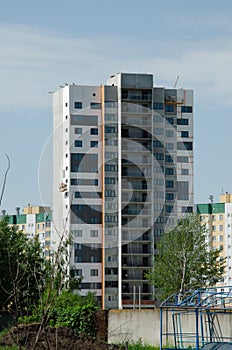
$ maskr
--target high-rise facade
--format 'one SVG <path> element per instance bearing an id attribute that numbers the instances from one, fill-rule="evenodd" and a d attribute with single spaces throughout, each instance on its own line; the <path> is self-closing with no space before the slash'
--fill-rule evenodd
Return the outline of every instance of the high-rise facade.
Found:
<path id="1" fill-rule="evenodd" d="M 75 266 L 77 274 L 83 276 L 81 293 L 94 290 L 101 299 L 103 308 L 117 308 L 153 305 L 153 290 L 146 280 L 145 274 L 153 265 L 157 242 L 164 231 L 176 224 L 177 218 L 193 210 L 193 90 L 169 89 L 153 86 L 153 75 L 120 73 L 110 77 L 105 86 L 83 86 L 67 84 L 53 94 L 53 119 L 54 123 L 53 144 L 53 170 L 54 174 L 53 219 L 55 227 L 52 240 L 54 245 L 58 244 L 60 233 L 72 234 L 73 244 L 70 248 L 71 259 L 70 268 Z"/>
<path id="2" fill-rule="evenodd" d="M 197 213 L 199 214 L 201 222 L 206 226 L 207 232 L 207 242 L 210 250 L 219 249 L 220 251 L 220 257 L 226 258 L 225 274 L 222 277 L 221 282 L 218 283 L 217 286 L 232 286 L 232 194 L 226 193 L 220 195 L 220 202 L 218 203 L 210 202 L 212 203 L 197 204 Z"/>
<path id="3" fill-rule="evenodd" d="M 29 204 L 29 205 L 23 208 L 23 213 L 20 213 L 20 208 L 18 207 L 15 209 L 17 210 L 15 214 L 9 214 L 11 215 L 6 214 L 5 210 L 2 211 L 0 215 L 0 220 L 7 215 L 9 219 L 9 225 L 13 226 L 17 226 L 18 230 L 26 234 L 29 238 L 33 238 L 37 237 L 41 245 L 42 251 L 43 256 L 47 259 L 49 259 L 51 255 L 51 208 L 42 206 L 33 206 Z"/>

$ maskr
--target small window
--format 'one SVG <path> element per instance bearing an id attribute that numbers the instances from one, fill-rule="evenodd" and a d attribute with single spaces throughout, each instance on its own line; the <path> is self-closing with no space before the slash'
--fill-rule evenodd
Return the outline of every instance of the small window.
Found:
<path id="1" fill-rule="evenodd" d="M 170 117 L 166 118 L 166 120 L 169 124 L 173 125 L 174 123 L 174 119 L 172 118 L 168 118 Z"/>
<path id="2" fill-rule="evenodd" d="M 77 147 L 82 147 L 82 141 L 80 140 L 75 140 L 74 144 L 76 148 Z"/>
<path id="3" fill-rule="evenodd" d="M 98 141 L 91 141 L 90 144 L 91 147 L 98 147 Z"/>
<path id="4" fill-rule="evenodd" d="M 90 276 L 98 276 L 98 270 L 96 269 L 91 269 L 90 272 Z"/>
<path id="5" fill-rule="evenodd" d="M 154 156 L 157 160 L 164 160 L 164 154 L 162 153 L 155 153 Z"/>
<path id="6" fill-rule="evenodd" d="M 173 143 L 166 143 L 165 146 L 167 150 L 173 150 Z"/>
<path id="7" fill-rule="evenodd" d="M 189 120 L 185 118 L 181 118 L 183 119 L 177 119 L 177 125 L 188 125 L 189 124 Z"/>
<path id="8" fill-rule="evenodd" d="M 174 184 L 173 181 L 169 180 L 167 181 L 166 182 L 166 188 L 173 188 Z"/>
<path id="9" fill-rule="evenodd" d="M 174 108 L 173 105 L 165 105 L 165 112 L 168 113 L 173 113 L 174 112 Z"/>
<path id="10" fill-rule="evenodd" d="M 90 233 L 90 237 L 98 237 L 98 230 L 91 230 Z"/>
<path id="11" fill-rule="evenodd" d="M 188 163 L 189 162 L 189 158 L 186 156 L 178 156 L 177 158 L 177 162 L 182 163 Z"/>
<path id="12" fill-rule="evenodd" d="M 98 129 L 96 128 L 91 128 L 90 130 L 90 134 L 93 135 L 98 135 Z"/>
<path id="13" fill-rule="evenodd" d="M 82 276 L 82 269 L 76 269 L 74 270 L 75 272 L 75 276 L 80 276 L 78 277 Z"/>
<path id="14" fill-rule="evenodd" d="M 90 105 L 90 109 L 101 109 L 102 107 L 101 108 L 101 103 L 93 102 L 91 102 Z"/>
<path id="15" fill-rule="evenodd" d="M 193 143 L 191 142 L 177 142 L 177 150 L 189 150 L 187 151 L 193 150 Z"/>
<path id="16" fill-rule="evenodd" d="M 165 174 L 168 175 L 173 175 L 174 173 L 174 169 L 172 168 L 166 168 L 165 170 Z"/>
<path id="17" fill-rule="evenodd" d="M 181 169 L 181 175 L 188 175 L 189 174 L 189 170 L 187 169 Z"/>
<path id="18" fill-rule="evenodd" d="M 166 130 L 165 134 L 167 138 L 168 137 L 173 137 L 174 133 L 172 130 Z"/>
<path id="19" fill-rule="evenodd" d="M 153 105 L 153 109 L 163 110 L 164 108 L 164 103 L 160 102 L 154 102 Z"/>
<path id="20" fill-rule="evenodd" d="M 73 231 L 73 235 L 76 239 L 76 237 L 82 237 L 82 230 L 75 230 Z"/>
<path id="21" fill-rule="evenodd" d="M 184 113 L 192 113 L 192 106 L 181 106 L 181 112 Z"/>
<path id="22" fill-rule="evenodd" d="M 165 161 L 168 163 L 173 163 L 173 159 L 170 155 L 166 155 L 165 157 Z"/>
<path id="23" fill-rule="evenodd" d="M 109 177 L 105 177 L 105 184 L 116 184 L 116 178 L 115 178 L 111 177 L 113 178 Z"/>
<path id="24" fill-rule="evenodd" d="M 154 140 L 156 141 L 153 141 L 153 147 L 163 148 L 164 146 L 162 142 L 158 140 Z"/>
<path id="25" fill-rule="evenodd" d="M 186 138 L 190 137 L 189 136 L 189 132 L 187 131 L 181 131 L 181 137 Z"/>
<path id="26" fill-rule="evenodd" d="M 82 109 L 82 102 L 79 102 L 75 101 L 74 104 L 74 109 Z"/>
<path id="27" fill-rule="evenodd" d="M 173 200 L 174 198 L 174 194 L 172 193 L 166 193 L 166 200 Z"/>
<path id="28" fill-rule="evenodd" d="M 117 132 L 117 128 L 113 126 L 107 126 L 109 125 L 105 126 L 105 133 L 116 133 Z"/>
<path id="29" fill-rule="evenodd" d="M 170 213 L 173 212 L 173 206 L 169 205 L 167 206 L 166 207 L 166 213 Z"/>
<path id="30" fill-rule="evenodd" d="M 82 128 L 75 128 L 74 131 L 75 134 L 82 134 Z"/>

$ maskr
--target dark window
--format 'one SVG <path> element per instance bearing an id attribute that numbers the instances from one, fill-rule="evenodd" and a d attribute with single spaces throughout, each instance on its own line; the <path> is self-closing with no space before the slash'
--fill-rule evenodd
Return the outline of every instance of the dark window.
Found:
<path id="1" fill-rule="evenodd" d="M 189 132 L 187 131 L 181 131 L 181 137 L 183 137 L 188 138 L 189 136 Z"/>
<path id="2" fill-rule="evenodd" d="M 173 159 L 170 155 L 166 155 L 165 157 L 165 161 L 168 163 L 173 163 Z"/>
<path id="3" fill-rule="evenodd" d="M 96 128 L 91 128 L 90 130 L 90 134 L 93 135 L 98 135 L 98 129 Z"/>
<path id="4" fill-rule="evenodd" d="M 105 180 L 105 184 L 116 184 L 116 178 L 106 177 Z"/>
<path id="5" fill-rule="evenodd" d="M 178 117 L 177 121 L 177 125 L 188 125 L 189 124 L 189 120 L 185 118 L 179 119 Z"/>
<path id="6" fill-rule="evenodd" d="M 82 134 L 82 128 L 75 128 L 74 131 L 75 134 Z"/>
<path id="7" fill-rule="evenodd" d="M 177 162 L 182 163 L 188 163 L 189 161 L 188 157 L 186 156 L 178 156 L 177 158 Z"/>
<path id="8" fill-rule="evenodd" d="M 165 112 L 168 113 L 173 113 L 174 112 L 174 108 L 173 105 L 165 105 Z"/>
<path id="9" fill-rule="evenodd" d="M 106 101 L 105 104 L 105 108 L 116 108 L 117 106 L 117 102 L 113 101 Z"/>
<path id="10" fill-rule="evenodd" d="M 116 191 L 114 190 L 106 190 L 105 192 L 105 196 L 108 197 L 115 197 L 116 195 Z"/>
<path id="11" fill-rule="evenodd" d="M 98 276 L 98 269 L 91 269 L 90 272 L 90 276 Z"/>
<path id="12" fill-rule="evenodd" d="M 75 192 L 75 198 L 82 198 L 81 193 L 79 192 Z"/>
<path id="13" fill-rule="evenodd" d="M 97 186 L 98 184 L 98 179 L 82 179 L 72 178 L 71 181 L 71 185 L 85 185 L 90 186 L 88 185 L 92 186 L 90 185 Z"/>
<path id="14" fill-rule="evenodd" d="M 94 115 L 71 115 L 71 125 L 76 125 L 81 126 L 79 125 L 92 126 L 97 126 L 98 124 L 98 116 Z"/>
<path id="15" fill-rule="evenodd" d="M 154 102 L 153 105 L 153 109 L 157 109 L 161 110 L 164 109 L 164 103 L 160 102 Z"/>
<path id="16" fill-rule="evenodd" d="M 178 189 L 178 194 L 177 199 L 180 200 L 188 200 L 189 198 L 189 182 L 187 181 L 178 181 L 178 185 L 177 183 Z"/>
<path id="17" fill-rule="evenodd" d="M 174 119 L 172 118 L 166 118 L 167 122 L 172 125 L 174 124 Z"/>
<path id="18" fill-rule="evenodd" d="M 173 210 L 173 206 L 169 205 L 167 205 L 166 208 L 166 213 L 171 213 Z"/>
<path id="19" fill-rule="evenodd" d="M 117 132 L 117 128 L 112 126 L 105 126 L 105 133 L 116 133 Z"/>
<path id="20" fill-rule="evenodd" d="M 153 147 L 156 147 L 163 148 L 164 146 L 161 141 L 158 140 L 154 140 L 156 141 L 153 141 Z"/>
<path id="21" fill-rule="evenodd" d="M 166 130 L 165 134 L 167 138 L 168 137 L 173 137 L 174 133 L 172 130 Z"/>
<path id="22" fill-rule="evenodd" d="M 75 140 L 74 144 L 76 148 L 77 147 L 82 147 L 82 141 L 80 140 Z"/>
<path id="23" fill-rule="evenodd" d="M 74 104 L 74 108 L 77 109 L 82 109 L 82 102 L 79 102 L 75 101 Z"/>
<path id="24" fill-rule="evenodd" d="M 193 211 L 193 207 L 189 206 L 187 207 L 182 207 L 182 213 L 192 213 Z"/>
<path id="25" fill-rule="evenodd" d="M 90 144 L 91 147 L 98 147 L 98 141 L 91 141 Z"/>
<path id="26" fill-rule="evenodd" d="M 71 172 L 89 172 L 96 173 L 98 170 L 98 163 L 97 154 L 71 153 L 71 157 L 70 161 L 71 165 Z"/>
<path id="27" fill-rule="evenodd" d="M 90 109 L 101 109 L 101 103 L 93 102 L 91 102 L 90 105 Z"/>
<path id="28" fill-rule="evenodd" d="M 166 193 L 166 200 L 173 200 L 174 198 L 174 194 L 172 193 Z"/>
<path id="29" fill-rule="evenodd" d="M 192 106 L 181 106 L 181 112 L 184 113 L 192 113 Z"/>
<path id="30" fill-rule="evenodd" d="M 166 188 L 173 188 L 174 182 L 170 180 L 167 180 L 166 183 Z"/>
<path id="31" fill-rule="evenodd" d="M 174 173 L 174 169 L 172 168 L 166 168 L 165 170 L 165 174 L 168 175 L 173 175 Z"/>
<path id="32" fill-rule="evenodd" d="M 154 155 L 157 160 L 164 160 L 164 154 L 162 153 L 155 153 Z"/>
<path id="33" fill-rule="evenodd" d="M 181 175 L 188 175 L 189 174 L 189 170 L 187 169 L 181 169 Z"/>
<path id="34" fill-rule="evenodd" d="M 105 171 L 110 172 L 118 171 L 117 170 L 117 165 L 110 164 L 106 164 L 105 167 Z"/>
<path id="35" fill-rule="evenodd" d="M 180 150 L 192 150 L 193 148 L 193 143 L 191 142 L 177 142 L 177 149 Z"/>
<path id="36" fill-rule="evenodd" d="M 118 286 L 118 281 L 105 281 L 105 287 L 108 288 L 117 288 Z"/>
<path id="37" fill-rule="evenodd" d="M 102 222 L 102 216 L 101 212 L 102 208 L 100 205 L 94 205 L 90 206 L 88 205 L 72 204 L 71 207 L 71 223 L 74 224 L 86 223 L 89 224 L 95 223 L 96 224 L 101 224 Z"/>

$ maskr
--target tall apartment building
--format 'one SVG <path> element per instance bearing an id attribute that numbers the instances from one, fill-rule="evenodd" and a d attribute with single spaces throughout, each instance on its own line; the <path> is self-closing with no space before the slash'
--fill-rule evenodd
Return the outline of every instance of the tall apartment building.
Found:
<path id="1" fill-rule="evenodd" d="M 16 209 L 16 213 L 8 215 L 9 217 L 9 225 L 13 225 L 17 226 L 18 230 L 26 234 L 31 238 L 36 237 L 39 239 L 44 257 L 49 259 L 51 251 L 51 207 L 35 206 L 28 205 L 28 206 L 23 208 L 23 213 L 20 213 L 20 209 L 18 206 Z M 0 216 L 0 220 L 7 214 L 3 209 Z"/>
<path id="2" fill-rule="evenodd" d="M 153 75 L 120 73 L 110 77 L 105 86 L 82 86 L 66 84 L 53 94 L 53 158 L 54 185 L 53 194 L 53 217 L 55 228 L 52 239 L 55 245 L 59 243 L 59 235 L 72 233 L 73 244 L 70 248 L 71 259 L 70 268 L 75 266 L 78 275 L 83 275 L 82 292 L 95 291 L 101 300 L 103 308 L 116 308 L 131 307 L 136 304 L 149 306 L 153 305 L 153 290 L 145 278 L 145 274 L 153 265 L 157 242 L 164 231 L 175 225 L 177 218 L 193 210 L 193 90 L 173 89 L 153 86 Z"/>
<path id="3" fill-rule="evenodd" d="M 232 286 L 232 194 L 227 193 L 220 195 L 220 203 L 213 203 L 197 204 L 197 212 L 200 216 L 201 222 L 206 225 L 207 233 L 207 242 L 210 249 L 221 249 L 220 256 L 224 258 L 226 257 L 226 263 L 225 274 L 222 280 L 218 285 L 225 286 Z"/>

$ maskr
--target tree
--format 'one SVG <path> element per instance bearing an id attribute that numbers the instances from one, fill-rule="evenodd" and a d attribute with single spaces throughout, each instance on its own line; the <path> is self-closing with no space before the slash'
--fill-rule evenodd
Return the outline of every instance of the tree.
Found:
<path id="1" fill-rule="evenodd" d="M 26 310 L 28 311 L 38 300 L 45 283 L 45 278 L 47 271 L 47 263 L 43 258 L 41 254 L 41 248 L 38 239 L 30 239 L 23 233 L 17 230 L 17 227 L 8 225 L 8 217 L 4 217 L 0 222 L 0 305 L 1 308 L 15 312 L 17 317 Z"/>
<path id="2" fill-rule="evenodd" d="M 150 281 L 159 291 L 161 298 L 165 298 L 177 292 L 184 293 L 188 290 L 192 289 L 194 290 L 199 288 L 213 286 L 220 280 L 225 268 L 225 258 L 221 258 L 219 249 L 209 251 L 206 240 L 206 227 L 200 223 L 198 215 L 189 215 L 182 218 L 174 229 L 164 234 L 158 245 L 158 254 L 155 258 L 153 271 L 147 274 L 147 277 Z"/>

